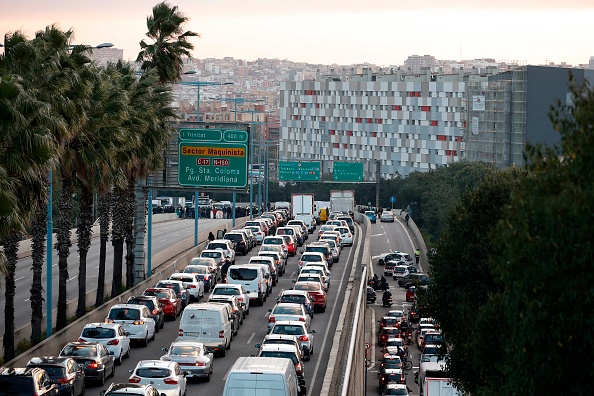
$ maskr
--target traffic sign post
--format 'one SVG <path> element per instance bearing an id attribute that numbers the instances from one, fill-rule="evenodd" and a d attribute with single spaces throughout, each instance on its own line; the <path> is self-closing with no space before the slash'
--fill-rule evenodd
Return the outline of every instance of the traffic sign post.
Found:
<path id="1" fill-rule="evenodd" d="M 279 161 L 279 165 L 278 169 L 279 173 L 279 180 L 284 181 L 319 181 L 321 178 L 321 161 Z"/>
<path id="2" fill-rule="evenodd" d="M 396 202 L 396 198 L 395 196 L 391 196 L 390 199 L 392 210 L 394 207 L 394 203 Z"/>
<path id="3" fill-rule="evenodd" d="M 248 180 L 248 151 L 249 133 L 244 130 L 202 129 L 180 129 L 178 141 L 178 183 L 183 186 L 202 188 L 208 187 L 233 188 L 246 188 Z"/>
<path id="4" fill-rule="evenodd" d="M 350 182 L 359 182 L 363 181 L 363 163 L 359 162 L 335 162 L 333 169 L 333 181 Z"/>

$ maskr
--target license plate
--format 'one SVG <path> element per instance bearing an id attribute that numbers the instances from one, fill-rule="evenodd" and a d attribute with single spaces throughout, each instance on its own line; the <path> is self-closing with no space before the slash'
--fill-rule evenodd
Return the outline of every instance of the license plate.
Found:
<path id="1" fill-rule="evenodd" d="M 189 332 L 184 334 L 186 334 L 186 336 L 195 337 L 199 336 L 199 333 L 195 332 Z"/>

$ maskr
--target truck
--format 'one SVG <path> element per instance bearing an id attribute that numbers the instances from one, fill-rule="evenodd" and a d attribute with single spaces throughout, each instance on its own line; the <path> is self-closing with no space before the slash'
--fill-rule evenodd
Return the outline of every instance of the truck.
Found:
<path id="1" fill-rule="evenodd" d="M 355 205 L 354 190 L 332 190 L 330 193 L 330 212 L 342 212 L 346 213 L 353 214 L 355 210 Z"/>
<path id="2" fill-rule="evenodd" d="M 415 382 L 420 386 L 420 394 L 423 396 L 462 396 L 462 392 L 453 386 L 452 381 L 446 367 L 445 358 L 437 355 L 421 355 L 421 360 L 419 370 L 419 372 L 415 373 Z"/>
<path id="3" fill-rule="evenodd" d="M 452 379 L 444 378 L 436 378 L 426 377 L 424 383 L 422 396 L 462 396 L 462 393 L 458 389 L 454 387 L 452 383 Z"/>
<path id="4" fill-rule="evenodd" d="M 325 213 L 325 217 L 321 212 L 325 210 L 329 211 L 330 205 L 330 201 L 314 201 L 314 217 L 316 221 L 317 224 L 321 224 L 326 222 L 328 213 Z"/>
<path id="5" fill-rule="evenodd" d="M 314 214 L 314 194 L 309 193 L 307 194 L 292 194 L 291 199 L 291 205 L 293 218 L 296 220 L 303 220 L 308 228 L 308 233 L 313 233 L 316 225 Z"/>

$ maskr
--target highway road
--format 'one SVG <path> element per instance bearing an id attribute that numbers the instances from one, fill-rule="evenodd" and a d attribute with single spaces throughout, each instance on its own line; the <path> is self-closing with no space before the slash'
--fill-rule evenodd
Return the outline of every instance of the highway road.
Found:
<path id="1" fill-rule="evenodd" d="M 16 283 L 15 306 L 15 328 L 17 329 L 29 323 L 31 318 L 30 290 L 32 275 L 31 269 L 32 261 L 31 257 L 27 257 L 18 260 L 15 277 Z M 194 236 L 194 220 L 186 219 L 177 219 L 165 222 L 154 223 L 152 227 L 152 254 L 154 255 L 176 243 Z M 71 301 L 78 297 L 78 278 L 79 256 L 76 243 L 72 244 L 68 261 L 67 301 Z M 99 260 L 99 237 L 92 239 L 91 245 L 87 258 L 87 291 L 96 289 L 97 283 Z M 199 219 L 199 232 L 211 229 L 216 236 L 216 229 L 222 229 L 226 220 L 218 219 Z M 57 306 L 58 292 L 58 252 L 54 249 L 52 265 L 53 275 L 53 306 Z M 106 279 L 111 281 L 113 262 L 113 249 L 110 239 L 107 244 Z M 4 318 L 5 298 L 3 291 L 0 296 L 0 318 Z M 45 264 L 42 279 L 42 284 L 45 289 L 46 282 L 46 271 Z M 91 301 L 87 301 L 87 306 L 95 303 L 94 297 Z M 43 311 L 45 316 L 45 301 Z"/>
<path id="2" fill-rule="evenodd" d="M 366 315 L 366 322 L 371 326 L 366 326 L 366 341 L 371 342 L 370 357 L 370 364 L 367 371 L 366 387 L 367 395 L 379 395 L 378 359 L 382 356 L 382 349 L 378 346 L 377 339 L 378 320 L 385 315 L 392 309 L 407 309 L 412 304 L 405 301 L 405 289 L 398 287 L 397 283 L 391 277 L 387 277 L 394 304 L 389 308 L 382 306 L 382 292 L 377 291 L 377 300 L 375 304 L 367 304 Z M 372 269 L 380 278 L 383 273 L 383 268 L 377 264 L 378 256 L 397 250 L 407 253 L 414 257 L 414 245 L 407 232 L 406 225 L 397 218 L 394 223 L 379 223 L 371 225 L 371 243 Z M 408 348 L 412 356 L 413 366 L 412 370 L 405 371 L 406 379 L 406 384 L 411 390 L 410 395 L 419 395 L 419 387 L 414 382 L 414 372 L 418 370 L 420 355 L 418 348 L 414 344 Z"/>
<path id="3" fill-rule="evenodd" d="M 359 251 L 357 237 L 353 247 L 344 247 L 339 262 L 334 264 L 331 270 L 331 284 L 328 292 L 327 309 L 324 313 L 317 312 L 312 320 L 312 329 L 316 330 L 314 350 L 311 360 L 304 363 L 308 395 L 320 395 L 329 358 L 346 287 L 355 256 Z M 246 318 L 225 357 L 215 357 L 213 375 L 210 382 L 189 380 L 187 395 L 201 394 L 222 395 L 225 379 L 229 369 L 238 357 L 256 354 L 255 344 L 261 342 L 266 334 L 268 319 L 268 309 L 273 307 L 277 297 L 283 289 L 290 289 L 293 285 L 292 280 L 296 278 L 299 254 L 288 259 L 287 272 L 273 289 L 272 293 L 262 307 L 250 306 L 250 313 Z M 168 347 L 177 337 L 179 323 L 178 319 L 166 322 L 164 328 L 156 336 L 156 340 L 149 343 L 148 347 L 134 346 L 131 352 L 131 358 L 124 360 L 122 365 L 116 367 L 116 375 L 102 387 L 90 385 L 86 394 L 98 394 L 112 382 L 127 382 L 130 375 L 129 371 L 135 367 L 139 360 L 148 359 L 158 359 L 164 354 L 161 349 Z M 258 246 L 245 256 L 237 255 L 236 264 L 248 263 L 249 257 L 257 254 Z M 206 293 L 202 301 L 206 301 L 208 293 Z M 312 241 L 311 234 L 308 242 Z"/>

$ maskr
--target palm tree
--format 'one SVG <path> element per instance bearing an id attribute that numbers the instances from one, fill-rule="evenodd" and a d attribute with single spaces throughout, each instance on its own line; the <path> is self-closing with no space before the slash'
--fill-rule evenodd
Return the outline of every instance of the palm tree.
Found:
<path id="1" fill-rule="evenodd" d="M 177 82 L 181 80 L 183 65 L 183 56 L 191 57 L 190 51 L 194 48 L 193 44 L 189 42 L 189 37 L 199 37 L 199 34 L 191 31 L 183 31 L 184 25 L 190 20 L 180 12 L 177 6 L 172 6 L 165 2 L 162 2 L 153 7 L 153 14 L 147 18 L 147 24 L 148 32 L 145 34 L 155 42 L 152 44 L 148 44 L 143 40 L 140 42 L 141 50 L 135 62 L 141 62 L 141 70 L 146 71 L 152 69 L 158 70 L 159 80 L 160 84 L 165 84 L 169 82 Z"/>

